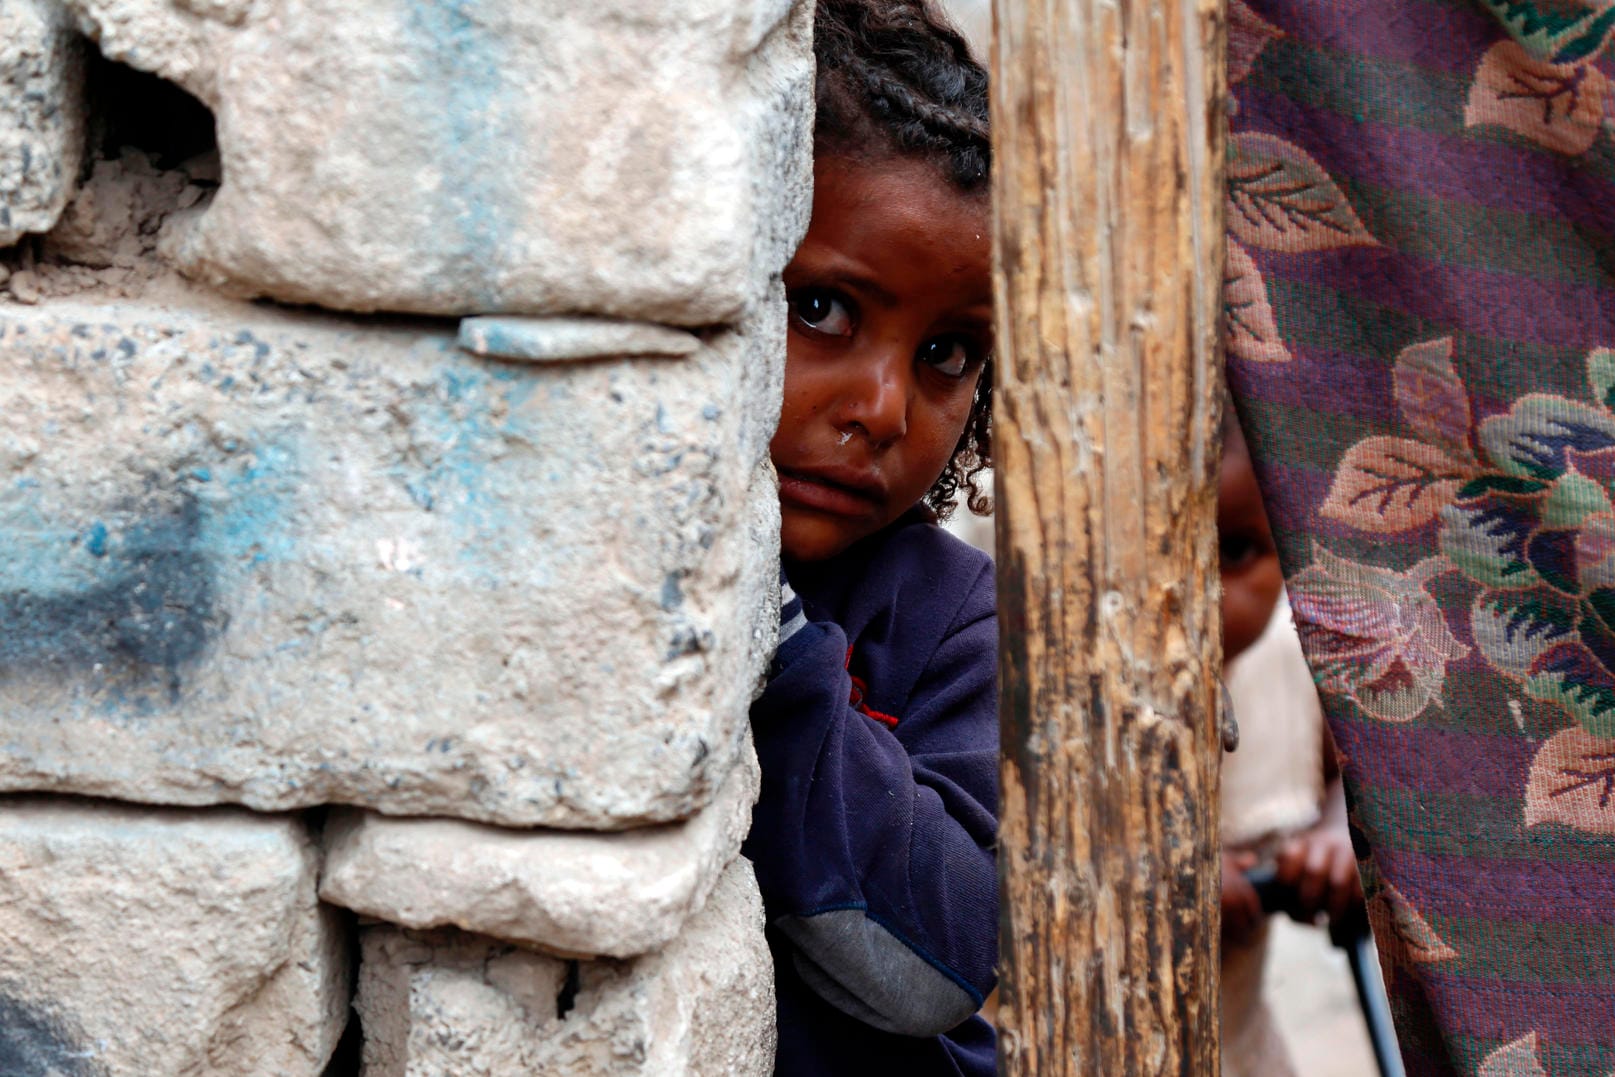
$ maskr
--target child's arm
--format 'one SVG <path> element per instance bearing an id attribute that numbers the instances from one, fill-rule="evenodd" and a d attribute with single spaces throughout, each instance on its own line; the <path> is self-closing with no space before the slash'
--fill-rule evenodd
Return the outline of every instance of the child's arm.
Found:
<path id="1" fill-rule="evenodd" d="M 763 772 L 763 789 L 745 851 L 754 863 L 774 927 L 792 943 L 797 974 L 828 1002 L 875 1028 L 912 1036 L 940 1035 L 975 1013 L 995 982 L 997 888 L 995 863 L 997 735 L 995 685 L 996 628 L 989 566 L 984 568 L 921 675 L 894 730 L 850 707 L 846 636 L 834 623 L 808 623 L 787 640 L 776 659 L 777 671 L 753 710 L 754 737 Z"/>

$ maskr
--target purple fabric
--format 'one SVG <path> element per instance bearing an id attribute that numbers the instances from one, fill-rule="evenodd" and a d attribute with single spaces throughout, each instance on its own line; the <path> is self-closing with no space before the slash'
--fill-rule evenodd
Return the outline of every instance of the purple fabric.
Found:
<path id="1" fill-rule="evenodd" d="M 1339 747 L 1370 910 L 1410 1075 L 1609 1077 L 1615 1073 L 1615 65 L 1611 65 L 1614 0 L 1231 0 L 1230 266 L 1225 290 L 1229 379 L 1276 528 L 1297 623 Z"/>

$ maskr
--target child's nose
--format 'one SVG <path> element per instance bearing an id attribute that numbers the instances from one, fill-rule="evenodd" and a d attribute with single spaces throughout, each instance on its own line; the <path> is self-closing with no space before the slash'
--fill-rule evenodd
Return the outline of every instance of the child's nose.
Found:
<path id="1" fill-rule="evenodd" d="M 910 396 L 909 364 L 905 356 L 902 361 L 886 358 L 867 364 L 845 398 L 839 425 L 841 429 L 857 428 L 878 446 L 900 439 L 906 431 Z"/>

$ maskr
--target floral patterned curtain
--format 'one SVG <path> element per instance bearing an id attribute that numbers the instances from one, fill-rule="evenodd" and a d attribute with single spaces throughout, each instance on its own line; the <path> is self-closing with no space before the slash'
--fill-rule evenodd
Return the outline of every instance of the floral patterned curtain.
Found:
<path id="1" fill-rule="evenodd" d="M 1615 80 L 1615 0 L 1230 0 L 1229 257 L 1225 292 L 1229 377 L 1279 536 L 1296 619 L 1340 749 L 1370 909 L 1410 1075 L 1528 1076 L 1615 1075 Z"/>

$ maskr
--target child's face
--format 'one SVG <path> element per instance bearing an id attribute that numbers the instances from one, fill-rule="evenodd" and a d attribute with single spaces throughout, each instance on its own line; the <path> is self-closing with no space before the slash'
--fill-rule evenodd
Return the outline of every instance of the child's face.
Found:
<path id="1" fill-rule="evenodd" d="M 1263 634 L 1275 608 L 1283 583 L 1276 548 L 1247 448 L 1236 425 L 1227 432 L 1219 479 L 1218 523 L 1225 663 L 1244 651 Z"/>
<path id="2" fill-rule="evenodd" d="M 931 163 L 900 157 L 866 163 L 831 157 L 816 161 L 813 213 L 807 236 L 783 275 L 791 312 L 781 424 L 770 445 L 780 480 L 783 550 L 801 561 L 827 558 L 892 521 L 923 498 L 952 456 L 969 416 L 977 380 L 991 347 L 992 303 L 989 207 L 986 197 L 959 194 Z"/>

